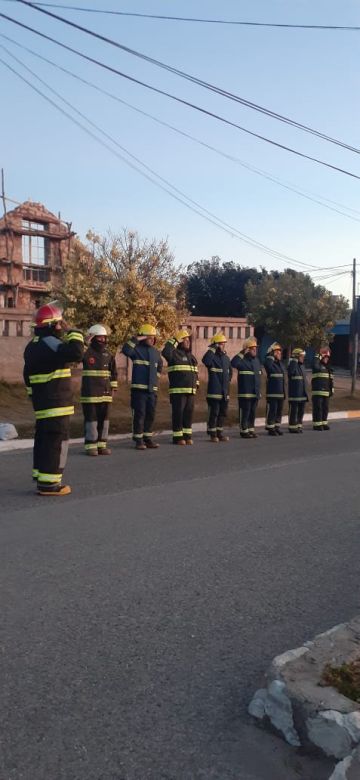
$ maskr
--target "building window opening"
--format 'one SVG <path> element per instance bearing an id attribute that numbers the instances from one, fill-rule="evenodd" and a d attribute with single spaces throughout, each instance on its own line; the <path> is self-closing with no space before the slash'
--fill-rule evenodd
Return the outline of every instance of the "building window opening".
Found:
<path id="1" fill-rule="evenodd" d="M 9 308 L 14 308 L 14 300 L 12 296 L 8 296 L 6 302 L 6 307 Z"/>
<path id="2" fill-rule="evenodd" d="M 23 263 L 26 265 L 38 265 L 42 266 L 47 264 L 46 249 L 46 242 L 45 237 L 41 234 L 45 229 L 45 224 L 22 220 L 22 227 L 27 231 L 35 231 L 41 235 L 22 235 L 22 253 Z"/>
<path id="3" fill-rule="evenodd" d="M 229 339 L 233 339 L 233 327 L 229 327 Z"/>
<path id="4" fill-rule="evenodd" d="M 209 329 L 206 325 L 204 328 L 204 339 L 208 339 L 208 331 Z"/>
<path id="5" fill-rule="evenodd" d="M 245 331 L 245 338 L 249 338 L 251 334 L 250 333 L 251 329 L 250 326 L 246 326 Z"/>

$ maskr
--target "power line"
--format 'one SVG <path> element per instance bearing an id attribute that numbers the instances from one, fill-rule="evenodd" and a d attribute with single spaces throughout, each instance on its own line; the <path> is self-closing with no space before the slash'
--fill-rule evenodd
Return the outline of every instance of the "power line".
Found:
<path id="1" fill-rule="evenodd" d="M 353 221 L 360 222 L 359 218 L 345 212 L 350 211 L 360 216 L 360 212 L 342 204 L 332 201 L 319 195 L 309 194 L 305 191 L 302 191 L 294 185 L 285 182 L 267 172 L 249 164 L 239 158 L 211 145 L 187 132 L 180 129 L 137 107 L 105 89 L 82 77 L 30 48 L 23 45 L 6 35 L 0 34 L 0 37 L 13 44 L 22 50 L 27 52 L 80 82 L 94 89 L 98 92 L 127 107 L 141 115 L 150 119 L 160 125 L 188 139 L 226 159 L 237 164 L 247 170 L 273 183 L 306 199 Z"/>
<path id="2" fill-rule="evenodd" d="M 293 153 L 303 159 L 307 159 L 330 169 L 356 179 L 360 181 L 360 176 L 354 173 L 294 149 L 241 126 L 236 123 L 182 98 L 180 98 L 166 91 L 148 84 L 141 80 L 127 74 L 90 56 L 85 54 L 74 48 L 48 35 L 5 14 L 0 13 L 0 18 L 3 18 L 18 26 L 31 32 L 46 40 L 48 40 L 55 44 L 108 71 L 159 94 L 167 97 L 181 104 L 191 108 L 207 116 L 209 116 L 227 125 L 235 128 L 252 136 L 283 150 Z"/>
<path id="3" fill-rule="evenodd" d="M 93 122 L 51 87 L 42 79 L 3 46 L 0 46 L 34 76 L 67 105 L 107 138 L 161 181 L 165 183 L 167 187 L 155 180 L 121 155 L 86 127 L 30 82 L 8 63 L 0 58 L 0 62 L 17 76 L 38 94 L 74 123 L 108 150 L 128 165 L 188 208 L 234 237 L 238 238 L 245 243 L 268 254 L 276 259 L 293 263 L 310 268 L 314 267 L 283 254 L 242 233 L 225 222 L 180 191 L 169 182 L 155 172 L 121 145 L 105 131 Z M 168 189 L 169 185 L 178 195 Z M 189 203 L 184 202 L 183 198 L 187 199 Z"/>
<path id="4" fill-rule="evenodd" d="M 267 172 L 249 164 L 239 158 L 211 145 L 187 132 L 180 129 L 173 125 L 162 120 L 150 113 L 145 111 L 103 88 L 84 78 L 24 45 L 6 35 L 0 34 L 1 37 L 23 50 L 27 52 L 80 82 L 90 87 L 143 116 L 149 118 L 153 121 L 202 146 L 258 175 L 317 204 L 355 221 L 360 221 L 360 220 L 341 210 L 344 209 L 360 216 L 360 211 L 340 203 L 328 199 L 321 195 L 311 194 L 301 190 L 294 185 L 283 181 Z M 335 209 L 327 203 L 340 207 Z"/>
<path id="5" fill-rule="evenodd" d="M 98 14 L 104 14 L 125 17 L 130 17 L 166 21 L 174 21 L 224 25 L 269 28 L 314 30 L 353 31 L 360 31 L 360 26 L 348 25 L 326 25 L 261 22 L 238 20 L 229 20 L 216 18 L 212 19 L 206 18 L 175 16 L 113 10 L 111 9 L 101 9 L 51 3 L 37 2 L 38 6 L 56 8 Z M 14 0 L 9 1 L 14 2 Z"/>
<path id="6" fill-rule="evenodd" d="M 30 8 L 57 20 L 69 26 L 119 49 L 164 70 L 180 77 L 206 89 L 258 112 L 291 126 L 304 131 L 331 143 L 360 155 L 360 149 L 352 146 L 344 142 L 329 136 L 324 133 L 283 115 L 273 111 L 226 90 L 152 57 L 129 47 L 97 32 L 37 6 L 29 0 L 15 0 L 20 4 Z"/>

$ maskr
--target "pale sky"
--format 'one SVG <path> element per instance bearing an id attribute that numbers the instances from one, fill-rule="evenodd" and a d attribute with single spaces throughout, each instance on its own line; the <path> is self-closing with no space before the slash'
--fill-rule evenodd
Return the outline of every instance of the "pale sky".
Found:
<path id="1" fill-rule="evenodd" d="M 310 201 L 179 135 L 88 87 L 1 38 L 0 43 L 130 152 L 196 202 L 239 231 L 295 260 L 322 268 L 347 264 L 360 253 L 360 181 L 290 154 L 86 62 L 1 18 L 0 32 L 162 120 L 298 189 L 343 204 L 353 220 Z M 178 263 L 185 264 L 215 255 L 247 265 L 282 269 L 292 263 L 275 259 L 241 242 L 186 208 L 98 144 L 1 64 L 1 165 L 5 170 L 7 196 L 19 201 L 30 198 L 63 215 L 83 239 L 88 227 L 100 232 L 126 227 L 138 230 L 143 237 L 167 237 Z M 359 89 L 358 58 L 360 32 L 299 30 L 207 25 L 122 17 L 49 9 L 137 50 L 353 146 L 359 147 Z M 182 79 L 15 2 L 0 0 L 0 11 L 38 29 L 118 69 L 286 145 L 360 175 L 360 164 L 357 154 L 283 124 Z M 73 5 L 160 14 L 287 23 L 360 25 L 360 8 L 357 0 L 252 0 L 115 0 L 74 0 Z M 351 279 L 349 275 L 323 281 L 332 291 L 350 295 Z M 48 91 L 0 48 L 0 56 L 43 91 Z"/>

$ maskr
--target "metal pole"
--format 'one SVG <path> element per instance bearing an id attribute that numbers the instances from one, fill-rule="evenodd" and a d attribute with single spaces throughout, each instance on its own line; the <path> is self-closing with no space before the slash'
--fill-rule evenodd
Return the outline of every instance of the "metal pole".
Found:
<path id="1" fill-rule="evenodd" d="M 353 317 L 353 321 L 355 325 L 353 332 L 352 345 L 352 369 L 351 396 L 354 396 L 356 391 L 357 368 L 358 358 L 358 327 L 356 315 L 357 306 L 356 291 L 356 257 L 353 260 L 353 269 L 352 273 L 353 281 L 353 298 L 352 305 Z"/>

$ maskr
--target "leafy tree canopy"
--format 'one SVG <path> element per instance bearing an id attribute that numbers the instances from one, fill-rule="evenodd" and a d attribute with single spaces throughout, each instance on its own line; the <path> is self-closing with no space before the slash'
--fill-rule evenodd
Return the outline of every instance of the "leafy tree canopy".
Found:
<path id="1" fill-rule="evenodd" d="M 312 345 L 317 348 L 323 343 L 329 340 L 328 332 L 333 326 L 336 320 L 343 318 L 348 314 L 348 303 L 345 297 L 340 295 L 335 295 L 322 286 L 315 284 L 309 275 L 288 269 L 283 272 L 272 272 L 264 276 L 260 283 L 254 284 L 251 280 L 246 286 L 247 309 L 247 314 L 249 322 L 262 329 L 285 346 L 295 345 L 306 346 Z"/>
<path id="2" fill-rule="evenodd" d="M 110 342 L 114 345 L 120 345 L 130 334 L 135 333 L 142 322 L 149 322 L 156 325 L 161 338 L 167 338 L 186 317 L 181 288 L 181 269 L 176 268 L 173 257 L 166 240 L 154 241 L 142 240 L 138 234 L 124 229 L 120 234 L 109 234 L 102 237 L 89 230 L 87 236 L 88 244 L 75 243 L 72 256 L 64 270 L 61 288 L 52 292 L 64 303 L 64 314 L 68 321 L 84 330 L 95 323 L 102 323 L 110 329 Z"/>
<path id="3" fill-rule="evenodd" d="M 214 256 L 209 260 L 201 260 L 188 266 L 187 273 L 184 277 L 185 300 L 188 308 L 192 314 L 200 316 L 229 316 L 238 317 L 245 316 L 246 310 L 246 294 L 245 290 L 246 284 L 250 281 L 256 284 L 263 276 L 265 272 L 252 268 L 246 268 L 230 261 L 222 263 L 220 257 Z"/>

